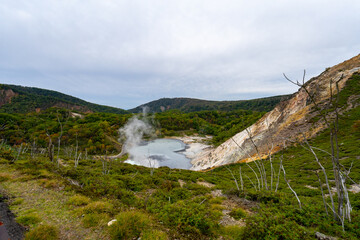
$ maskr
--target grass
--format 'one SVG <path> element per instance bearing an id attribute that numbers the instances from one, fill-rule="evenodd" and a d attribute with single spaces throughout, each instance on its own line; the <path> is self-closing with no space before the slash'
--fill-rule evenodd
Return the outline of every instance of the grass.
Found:
<path id="1" fill-rule="evenodd" d="M 149 239 L 216 239 L 222 237 L 226 239 L 312 239 L 315 231 L 345 239 L 360 239 L 360 193 L 349 193 L 353 205 L 352 222 L 345 222 L 345 233 L 341 227 L 331 216 L 326 216 L 317 177 L 314 171 L 319 168 L 311 153 L 298 144 L 273 155 L 273 165 L 275 169 L 275 176 L 272 190 L 255 191 L 247 176 L 255 182 L 255 176 L 246 164 L 233 164 L 226 167 L 220 167 L 207 172 L 195 172 L 164 167 L 157 168 L 151 176 L 148 168 L 126 164 L 119 161 L 111 162 L 110 174 L 103 174 L 101 161 L 94 159 L 83 160 L 77 168 L 73 168 L 73 160 L 62 156 L 63 165 L 59 168 L 42 155 L 32 159 L 27 154 L 23 155 L 14 163 L 10 164 L 6 158 L 9 151 L 8 147 L 0 160 L 0 186 L 11 196 L 16 197 L 10 206 L 18 218 L 26 220 L 26 216 L 38 216 L 42 222 L 56 228 L 61 239 L 130 239 L 134 238 Z M 348 168 L 354 162 L 350 176 L 356 182 L 360 182 L 360 123 L 360 106 L 340 116 L 339 142 L 341 163 Z M 238 219 L 244 219 L 246 227 L 220 225 L 223 207 L 228 202 L 229 195 L 243 201 L 233 203 L 231 215 Z M 296 191 L 302 203 L 302 209 L 299 209 L 297 201 L 281 174 L 277 193 L 274 192 L 281 157 L 291 186 Z M 309 141 L 314 146 L 330 152 L 328 129 Z M 327 170 L 329 179 L 333 179 L 331 159 L 325 152 L 316 151 L 321 162 Z M 244 191 L 237 191 L 234 181 L 227 168 L 239 179 L 239 166 L 242 166 L 244 185 Z M 43 224 L 28 217 L 31 232 Z M 212 191 L 220 189 L 227 197 L 212 197 Z M 215 184 L 211 189 L 196 183 L 200 181 Z M 116 217 L 117 222 L 108 228 L 106 222 Z M 265 169 L 269 174 L 270 166 L 269 161 L 265 160 Z M 345 97 L 356 94 L 347 89 L 344 93 Z M 253 214 L 246 214 L 241 208 L 245 208 Z M 180 179 L 186 183 L 181 187 L 178 181 Z M 324 184 L 324 176 L 320 172 L 320 178 Z M 266 179 L 270 186 L 270 173 Z M 248 163 L 255 169 L 255 163 Z M 248 207 L 244 205 L 256 202 Z M 70 184 L 70 180 L 78 185 Z M 334 188 L 334 182 L 329 183 Z M 350 85 L 356 90 L 357 86 Z"/>
<path id="2" fill-rule="evenodd" d="M 50 238 L 41 238 L 42 234 L 47 228 L 43 228 L 39 226 L 40 221 L 56 228 L 58 232 L 57 236 L 61 239 L 109 239 L 105 226 L 99 226 L 97 231 L 90 231 L 81 223 L 81 219 L 75 211 L 73 211 L 73 207 L 67 204 L 70 198 L 74 198 L 76 195 L 72 192 L 54 190 L 45 188 L 40 185 L 38 180 L 34 180 L 32 176 L 25 176 L 20 172 L 16 170 L 10 165 L 4 165 L 0 164 L 0 172 L 6 172 L 10 176 L 12 180 L 5 181 L 0 184 L 1 189 L 7 193 L 7 195 L 21 197 L 21 201 L 18 197 L 12 202 L 10 202 L 10 207 L 17 217 L 17 221 L 22 224 L 30 227 L 30 232 L 26 235 L 26 239 L 56 239 L 58 238 L 53 238 L 49 235 L 43 235 Z M 26 181 L 21 177 L 25 177 Z"/>
<path id="3" fill-rule="evenodd" d="M 56 240 L 60 239 L 59 236 L 59 232 L 57 228 L 53 226 L 45 225 L 41 225 L 37 227 L 36 227 L 26 234 L 25 239 L 28 240 Z"/>

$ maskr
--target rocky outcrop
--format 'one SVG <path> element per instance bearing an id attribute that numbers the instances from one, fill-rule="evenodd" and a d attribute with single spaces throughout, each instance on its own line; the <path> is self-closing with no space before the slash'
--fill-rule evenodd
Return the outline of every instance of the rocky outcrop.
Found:
<path id="1" fill-rule="evenodd" d="M 18 96 L 18 93 L 16 93 L 11 89 L 0 89 L 0 107 L 8 103 L 11 103 L 11 99 L 14 97 Z"/>
<path id="2" fill-rule="evenodd" d="M 324 128 L 325 124 L 321 120 L 310 124 L 310 120 L 314 118 L 318 113 L 314 110 L 314 105 L 305 90 L 301 88 L 288 100 L 280 103 L 271 111 L 266 114 L 246 131 L 245 130 L 237 134 L 233 137 L 216 148 L 199 157 L 192 160 L 193 170 L 200 170 L 214 167 L 241 161 L 248 161 L 267 156 L 269 151 L 274 152 L 279 151 L 283 146 L 285 140 L 295 140 L 304 134 L 308 137 L 312 137 Z M 334 83 L 337 82 L 340 90 L 343 88 L 347 80 L 356 72 L 360 72 L 360 55 L 326 70 L 321 74 L 305 83 L 305 87 L 314 98 L 317 103 L 324 104 L 330 96 L 330 88 L 335 93 L 335 87 L 330 87 L 330 82 Z"/>

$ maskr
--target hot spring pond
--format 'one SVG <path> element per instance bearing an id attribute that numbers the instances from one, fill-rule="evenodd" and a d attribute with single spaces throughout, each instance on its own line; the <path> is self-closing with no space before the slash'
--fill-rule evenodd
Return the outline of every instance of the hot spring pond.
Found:
<path id="1" fill-rule="evenodd" d="M 184 154 L 180 153 L 185 150 L 186 144 L 180 140 L 170 139 L 157 139 L 152 141 L 147 142 L 143 142 L 140 146 L 136 146 L 129 150 L 129 158 L 126 162 L 131 164 L 140 165 L 148 167 L 156 167 L 166 166 L 170 168 L 189 169 L 193 165 L 189 162 L 192 160 L 188 159 Z"/>

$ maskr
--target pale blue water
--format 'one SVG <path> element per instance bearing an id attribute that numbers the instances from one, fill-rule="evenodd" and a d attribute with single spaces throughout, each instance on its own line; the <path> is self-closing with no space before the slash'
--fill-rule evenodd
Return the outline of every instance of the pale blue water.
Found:
<path id="1" fill-rule="evenodd" d="M 133 164 L 140 165 L 148 167 L 157 167 L 166 166 L 172 168 L 185 169 L 189 169 L 192 165 L 190 162 L 191 160 L 185 157 L 186 156 L 180 152 L 184 151 L 186 147 L 185 143 L 179 140 L 171 139 L 157 139 L 149 142 L 145 142 L 141 145 L 133 148 L 129 150 L 130 159 L 125 162 Z"/>

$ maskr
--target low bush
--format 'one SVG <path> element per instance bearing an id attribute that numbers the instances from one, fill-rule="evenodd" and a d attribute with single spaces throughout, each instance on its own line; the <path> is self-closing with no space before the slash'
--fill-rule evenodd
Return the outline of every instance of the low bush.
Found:
<path id="1" fill-rule="evenodd" d="M 67 200 L 67 204 L 75 206 L 83 206 L 89 204 L 91 202 L 90 198 L 87 197 L 82 195 L 75 195 L 71 197 L 70 197 L 68 201 Z"/>
<path id="2" fill-rule="evenodd" d="M 30 226 L 38 223 L 41 222 L 41 218 L 35 213 L 29 213 L 29 214 L 22 216 L 21 216 L 16 219 L 18 223 L 19 223 L 25 226 Z"/>
<path id="3" fill-rule="evenodd" d="M 195 235 L 214 235 L 216 231 L 219 226 L 217 222 L 220 218 L 221 212 L 211 210 L 208 204 L 201 204 L 190 201 L 185 202 L 181 200 L 176 203 L 172 204 L 168 204 L 164 206 L 159 213 L 161 220 L 167 225 L 174 227 L 179 231 L 185 233 Z"/>
<path id="4" fill-rule="evenodd" d="M 90 203 L 82 209 L 83 213 L 88 213 L 86 214 L 93 213 L 111 213 L 113 209 L 113 205 L 111 203 L 102 201 L 95 201 L 97 202 L 92 202 Z"/>
<path id="5" fill-rule="evenodd" d="M 232 210 L 229 214 L 231 216 L 235 219 L 238 220 L 246 217 L 247 215 L 246 211 L 244 209 L 240 208 L 236 208 Z"/>
<path id="6" fill-rule="evenodd" d="M 149 231 L 151 227 L 151 223 L 150 216 L 143 212 L 135 210 L 120 213 L 116 218 L 118 220 L 108 228 L 112 239 L 114 240 L 121 239 L 138 239 L 143 232 Z"/>
<path id="7" fill-rule="evenodd" d="M 11 202 L 11 205 L 18 205 L 22 203 L 23 203 L 24 199 L 22 198 L 16 198 L 15 200 Z"/>
<path id="8" fill-rule="evenodd" d="M 25 240 L 56 240 L 60 239 L 59 236 L 59 232 L 57 228 L 53 226 L 45 225 L 41 225 L 29 231 L 25 236 Z"/>
<path id="9" fill-rule="evenodd" d="M 6 173 L 0 173 L 0 182 L 4 182 L 10 180 L 11 179 L 11 175 L 10 175 Z"/>
<path id="10" fill-rule="evenodd" d="M 166 233 L 159 230 L 148 230 L 150 231 L 145 231 L 141 237 L 142 240 L 165 240 L 169 239 Z"/>
<path id="11" fill-rule="evenodd" d="M 225 237 L 226 235 L 226 239 L 231 240 L 236 240 L 243 239 L 242 236 L 243 236 L 244 228 L 245 227 L 240 227 L 235 225 L 232 225 L 224 227 L 223 234 Z"/>
<path id="12" fill-rule="evenodd" d="M 106 224 L 110 219 L 109 215 L 104 213 L 97 214 L 95 213 L 91 213 L 89 214 L 85 214 L 82 220 L 82 223 L 86 228 L 95 227 L 99 225 L 106 225 Z"/>

